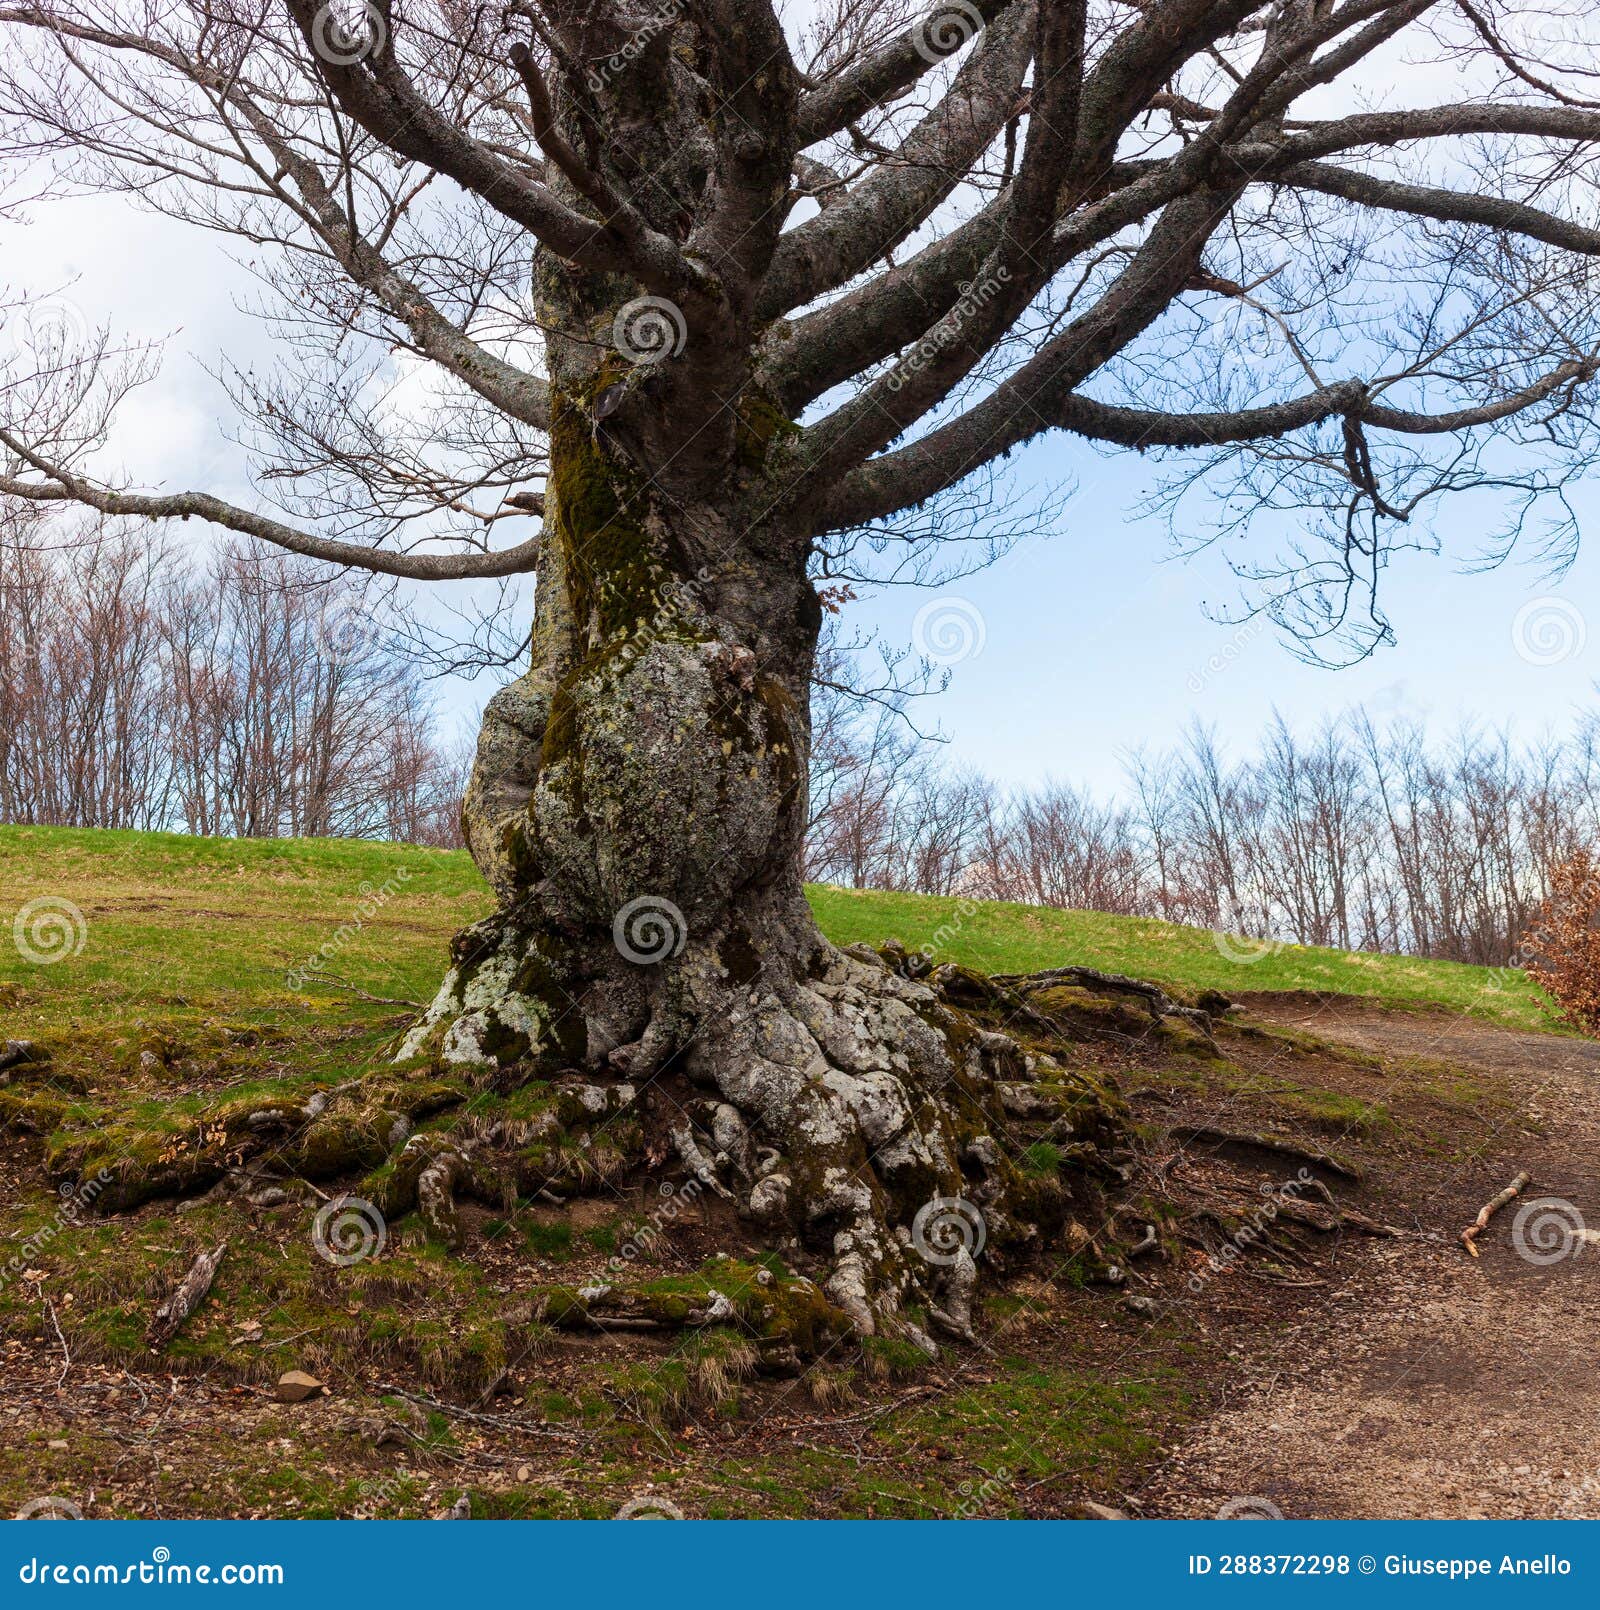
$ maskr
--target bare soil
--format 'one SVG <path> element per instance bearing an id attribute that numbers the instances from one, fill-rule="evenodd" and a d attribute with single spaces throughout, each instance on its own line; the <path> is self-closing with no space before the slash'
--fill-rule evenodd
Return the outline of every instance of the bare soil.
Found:
<path id="1" fill-rule="evenodd" d="M 1393 1238 L 1338 1232 L 1212 1264 L 1187 1246 L 1129 1263 L 1124 1287 L 1084 1284 L 1058 1263 L 1021 1271 L 989 1301 L 977 1347 L 950 1346 L 927 1368 L 892 1358 L 824 1359 L 798 1379 L 755 1376 L 663 1406 L 651 1398 L 665 1356 L 641 1338 L 557 1336 L 488 1394 L 427 1385 L 355 1356 L 318 1369 L 331 1390 L 297 1406 L 274 1401 L 274 1373 L 319 1362 L 304 1340 L 237 1341 L 240 1369 L 75 1357 L 44 1305 L 72 1300 L 54 1279 L 40 1289 L 42 1324 L 0 1335 L 0 1499 L 8 1511 L 50 1494 L 93 1516 L 440 1514 L 465 1493 L 478 1516 L 611 1515 L 626 1504 L 660 1502 L 686 1515 L 1063 1516 L 1104 1504 L 1134 1516 L 1212 1516 L 1225 1509 L 1292 1516 L 1600 1516 L 1600 1385 L 1588 1354 L 1600 1317 L 1600 1249 L 1535 1262 L 1517 1251 L 1518 1202 L 1494 1218 L 1473 1261 L 1457 1240 L 1480 1206 L 1523 1167 L 1568 1220 L 1600 1225 L 1600 1045 L 1340 1000 L 1260 996 L 1223 1038 L 1224 1065 L 1174 1056 L 1170 1046 L 1101 1050 L 1129 1097 L 1145 1144 L 1127 1207 L 1133 1220 L 1157 1179 L 1178 1211 L 1266 1192 L 1297 1170 L 1292 1160 L 1169 1141 L 1181 1124 L 1285 1135 L 1351 1163 L 1362 1183 L 1325 1175 L 1340 1203 L 1401 1232 Z M 723 1233 L 712 1213 L 674 1226 L 661 1256 L 696 1268 Z M 11 1136 L 0 1149 L 0 1194 L 37 1187 L 37 1143 Z M 225 1279 L 195 1326 L 246 1326 Z M 304 1239 L 291 1211 L 253 1227 L 264 1238 Z M 496 1291 L 514 1294 L 519 1272 L 490 1266 Z M 129 1238 L 167 1205 L 125 1216 Z M 571 1262 L 545 1276 L 583 1278 Z"/>
<path id="2" fill-rule="evenodd" d="M 1389 1187 L 1408 1215 L 1411 1235 L 1371 1246 L 1347 1279 L 1288 1323 L 1267 1353 L 1252 1360 L 1225 1404 L 1189 1434 L 1138 1494 L 1141 1513 L 1200 1517 L 1243 1499 L 1261 1499 L 1290 1517 L 1600 1517 L 1600 1374 L 1593 1368 L 1592 1339 L 1600 1326 L 1600 1250 L 1553 1234 L 1543 1247 L 1530 1219 L 1514 1234 L 1520 1202 L 1504 1208 L 1481 1238 L 1481 1258 L 1467 1257 L 1456 1236 L 1518 1167 L 1534 1176 L 1524 1200 L 1556 1199 L 1530 1215 L 1600 1226 L 1600 1045 L 1587 1041 L 1505 1031 L 1453 1016 L 1401 1014 L 1347 1001 L 1256 1001 L 1253 1013 L 1363 1049 L 1443 1059 L 1506 1084 L 1516 1103 L 1494 1126 L 1494 1144 L 1453 1166 L 1421 1168 Z"/>

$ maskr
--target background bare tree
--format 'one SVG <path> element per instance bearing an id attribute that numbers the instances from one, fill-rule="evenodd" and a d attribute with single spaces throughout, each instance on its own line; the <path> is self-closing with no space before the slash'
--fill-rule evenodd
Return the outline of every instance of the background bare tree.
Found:
<path id="1" fill-rule="evenodd" d="M 97 524 L 67 534 L 13 511 L 0 546 L 0 787 L 0 818 L 11 822 L 170 830 L 225 836 L 361 836 L 437 845 L 460 844 L 458 818 L 465 767 L 436 743 L 432 717 L 417 671 L 391 650 L 382 631 L 383 605 L 370 581 L 293 559 L 260 544 L 232 540 L 203 563 L 184 560 L 143 532 Z"/>
<path id="2" fill-rule="evenodd" d="M 1278 718 L 1250 753 L 1230 761 L 1211 733 L 1196 727 L 1179 748 L 1128 756 L 1126 787 L 1107 800 L 1061 782 L 1007 793 L 986 779 L 942 773 L 938 753 L 900 726 L 885 738 L 880 721 L 830 726 L 828 779 L 849 778 L 820 804 L 806 863 L 813 879 L 856 887 L 966 896 L 1175 920 L 1256 937 L 1339 948 L 1417 954 L 1492 966 L 1520 965 L 1522 935 L 1550 891 L 1555 869 L 1600 843 L 1600 713 L 1587 712 L 1562 741 L 1518 746 L 1507 732 L 1466 729 L 1438 745 L 1415 723 L 1397 722 L 1381 730 L 1359 710 L 1301 740 Z M 930 838 L 953 853 L 930 861 L 923 850 Z"/>

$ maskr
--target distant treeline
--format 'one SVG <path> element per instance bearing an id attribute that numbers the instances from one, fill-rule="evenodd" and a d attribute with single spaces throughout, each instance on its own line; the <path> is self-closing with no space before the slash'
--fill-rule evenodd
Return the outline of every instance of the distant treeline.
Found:
<path id="1" fill-rule="evenodd" d="M 384 639 L 381 590 L 371 581 L 243 542 L 225 543 L 200 561 L 181 553 L 148 530 L 92 528 L 67 536 L 48 531 L 25 511 L 6 511 L 0 530 L 0 821 L 175 831 L 228 836 L 363 836 L 439 845 L 458 844 L 462 761 L 439 746 L 419 673 Z"/>
<path id="2" fill-rule="evenodd" d="M 942 763 L 938 747 L 919 743 L 892 711 L 869 712 L 835 697 L 819 700 L 808 878 L 866 888 L 966 895 L 1169 919 L 1247 934 L 1347 949 L 1408 953 L 1497 966 L 1516 962 L 1519 943 L 1550 887 L 1551 870 L 1575 851 L 1600 841 L 1600 715 L 1585 715 L 1563 741 L 1519 745 L 1504 731 L 1466 731 L 1436 742 L 1415 722 L 1378 726 L 1361 711 L 1328 722 L 1307 739 L 1276 720 L 1249 754 L 1229 760 L 1209 733 L 1196 726 L 1175 751 L 1128 756 L 1123 797 L 1105 800 L 1061 781 L 1010 794 L 982 776 Z"/>
<path id="3" fill-rule="evenodd" d="M 951 894 L 1149 916 L 1306 943 L 1507 965 L 1546 894 L 1554 866 L 1600 841 L 1600 712 L 1579 719 L 1562 742 L 1518 743 L 1503 731 L 1468 730 L 1436 742 L 1415 723 L 1378 724 L 1356 711 L 1304 738 L 1277 720 L 1249 754 L 1231 759 L 1198 727 L 1174 751 L 1131 755 L 1121 796 L 1103 799 L 1063 781 L 1009 793 L 916 737 L 894 695 L 875 702 L 847 694 L 858 668 L 828 634 L 816 696 L 808 879 L 865 888 Z M 0 820 L 248 836 L 356 836 L 455 846 L 467 755 L 441 747 L 419 670 L 386 636 L 383 585 L 238 541 L 197 560 L 127 526 L 48 536 L 26 510 L 0 520 Z"/>

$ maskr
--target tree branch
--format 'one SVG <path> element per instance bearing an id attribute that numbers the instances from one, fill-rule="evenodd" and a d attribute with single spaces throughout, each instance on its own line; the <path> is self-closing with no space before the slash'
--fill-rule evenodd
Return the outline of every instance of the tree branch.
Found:
<path id="1" fill-rule="evenodd" d="M 42 483 L 0 474 L 0 493 L 36 503 L 73 503 L 109 515 L 163 520 L 196 517 L 307 557 L 407 579 L 435 581 L 502 577 L 532 571 L 542 547 L 542 535 L 500 552 L 469 555 L 434 555 L 390 553 L 303 532 L 262 514 L 245 510 L 208 494 L 190 491 L 166 496 L 120 492 L 89 481 L 38 457 L 9 432 L 0 428 L 0 443 L 47 479 Z"/>

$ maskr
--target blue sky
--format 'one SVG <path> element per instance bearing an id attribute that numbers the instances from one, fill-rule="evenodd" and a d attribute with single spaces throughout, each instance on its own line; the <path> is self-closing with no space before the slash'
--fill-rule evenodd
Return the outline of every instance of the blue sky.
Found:
<path id="1" fill-rule="evenodd" d="M 1075 439 L 1058 437 L 1029 449 L 1016 463 L 1020 489 L 1071 480 L 1078 486 L 1051 534 L 1028 539 L 987 572 L 935 591 L 975 607 L 984 622 L 983 652 L 957 665 L 931 713 L 950 740 L 948 755 L 1016 786 L 1052 776 L 1110 790 L 1121 781 L 1121 754 L 1135 744 L 1171 745 L 1193 715 L 1215 725 L 1234 748 L 1250 744 L 1276 707 L 1299 729 L 1360 703 L 1373 712 L 1425 718 L 1441 738 L 1459 721 L 1510 722 L 1525 735 L 1565 728 L 1575 710 L 1593 701 L 1600 672 L 1600 608 L 1594 608 L 1600 557 L 1592 548 L 1559 584 L 1518 562 L 1486 575 L 1465 573 L 1483 536 L 1487 511 L 1466 502 L 1446 506 L 1440 524 L 1448 539 L 1444 554 L 1400 556 L 1387 575 L 1386 605 L 1399 642 L 1353 668 L 1326 670 L 1298 663 L 1270 625 L 1240 633 L 1207 619 L 1203 604 L 1234 602 L 1238 586 L 1215 551 L 1188 562 L 1173 558 L 1164 522 L 1128 518 L 1153 483 L 1157 466 L 1133 454 L 1105 458 Z M 0 279 L 40 292 L 60 289 L 87 317 L 140 337 L 172 336 L 162 374 L 121 415 L 113 452 L 142 486 L 195 487 L 250 501 L 241 455 L 226 439 L 217 411 L 226 401 L 201 364 L 224 350 L 240 361 L 267 353 L 262 331 L 236 304 L 252 294 L 250 279 L 213 238 L 106 197 L 41 208 L 34 226 L 0 225 Z M 1512 641 L 1519 609 L 1551 595 L 1592 620 L 1592 639 L 1547 663 L 1529 663 Z M 854 605 L 853 620 L 903 646 L 928 595 L 898 588 Z M 452 727 L 471 728 L 494 682 L 440 687 L 442 712 Z"/>
<path id="2" fill-rule="evenodd" d="M 959 597 L 977 608 L 983 622 L 982 651 L 954 665 L 936 709 L 953 757 L 1016 786 L 1050 775 L 1108 790 L 1121 782 L 1120 753 L 1142 741 L 1157 749 L 1175 742 L 1193 717 L 1215 726 L 1234 747 L 1251 744 L 1276 708 L 1298 729 L 1360 703 L 1378 717 L 1424 718 L 1442 740 L 1459 722 L 1509 723 L 1530 738 L 1546 727 L 1563 730 L 1575 710 L 1593 702 L 1600 671 L 1600 615 L 1593 610 L 1600 557 L 1592 546 L 1560 582 L 1516 559 L 1487 574 L 1467 570 L 1485 536 L 1486 511 L 1465 500 L 1445 507 L 1439 522 L 1444 552 L 1396 557 L 1383 596 L 1398 642 L 1356 665 L 1330 670 L 1301 663 L 1270 622 L 1240 629 L 1208 620 L 1205 604 L 1235 604 L 1239 587 L 1218 552 L 1176 559 L 1164 520 L 1128 518 L 1155 481 L 1155 466 L 1132 454 L 1106 458 L 1073 439 L 1056 438 L 1021 462 L 1025 477 L 1057 481 L 1071 475 L 1080 485 L 1051 534 L 1028 539 L 987 572 L 935 591 L 933 597 Z M 925 595 L 896 591 L 858 606 L 857 617 L 897 644 L 908 642 Z M 1557 635 L 1531 660 L 1519 652 L 1513 628 L 1528 605 L 1548 619 Z M 1572 626 L 1573 612 L 1594 617 L 1594 632 Z"/>

